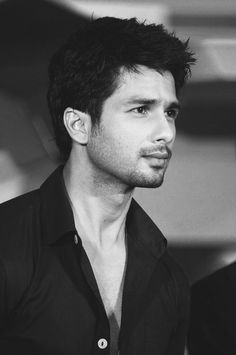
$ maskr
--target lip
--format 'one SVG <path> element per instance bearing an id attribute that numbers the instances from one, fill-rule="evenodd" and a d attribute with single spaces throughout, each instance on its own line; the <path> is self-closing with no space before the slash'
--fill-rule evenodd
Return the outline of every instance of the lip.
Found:
<path id="1" fill-rule="evenodd" d="M 146 157 L 154 158 L 159 159 L 167 159 L 169 158 L 169 154 L 166 152 L 156 152 L 146 155 Z"/>

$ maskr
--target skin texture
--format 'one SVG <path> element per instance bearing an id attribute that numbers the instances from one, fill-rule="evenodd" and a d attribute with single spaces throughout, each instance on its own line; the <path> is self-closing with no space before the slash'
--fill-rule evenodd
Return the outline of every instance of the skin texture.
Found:
<path id="1" fill-rule="evenodd" d="M 105 101 L 99 127 L 94 129 L 87 147 L 89 163 L 92 164 L 96 172 L 97 182 L 103 183 L 103 182 L 123 185 L 123 188 L 146 187 L 157 187 L 162 184 L 167 166 L 171 156 L 171 152 L 175 137 L 175 119 L 178 113 L 178 102 L 176 95 L 173 76 L 168 71 L 161 74 L 151 69 L 141 66 L 138 73 L 124 71 L 121 77 L 118 89 Z"/>
<path id="2" fill-rule="evenodd" d="M 123 248 L 126 215 L 130 204 L 133 191 L 136 186 L 151 187 L 157 187 L 162 184 L 165 172 L 168 165 L 175 136 L 175 119 L 178 113 L 178 101 L 176 97 L 174 78 L 170 72 L 159 73 L 144 66 L 138 66 L 138 72 L 121 71 L 118 87 L 104 103 L 99 126 L 93 126 L 90 115 L 71 108 L 66 109 L 64 115 L 64 124 L 72 140 L 72 151 L 64 169 L 64 179 L 74 213 L 77 228 L 85 244 L 92 250 L 91 255 L 102 249 L 110 250 L 114 245 Z"/>

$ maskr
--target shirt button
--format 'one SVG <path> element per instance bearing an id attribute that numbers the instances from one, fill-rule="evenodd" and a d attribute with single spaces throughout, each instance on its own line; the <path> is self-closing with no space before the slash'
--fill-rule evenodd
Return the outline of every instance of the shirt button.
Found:
<path id="1" fill-rule="evenodd" d="M 103 338 L 102 338 L 98 340 L 98 346 L 100 349 L 104 349 L 107 348 L 108 344 L 107 340 Z"/>
<path id="2" fill-rule="evenodd" d="M 75 233 L 74 238 L 74 242 L 77 246 L 78 242 L 78 237 Z"/>

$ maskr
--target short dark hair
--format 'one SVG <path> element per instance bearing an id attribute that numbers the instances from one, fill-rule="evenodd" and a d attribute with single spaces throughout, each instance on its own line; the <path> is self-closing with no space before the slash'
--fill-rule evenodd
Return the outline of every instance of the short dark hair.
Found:
<path id="1" fill-rule="evenodd" d="M 90 114 L 93 124 L 98 124 L 104 101 L 115 91 L 121 68 L 131 71 L 137 71 L 137 66 L 142 65 L 160 72 L 170 71 L 174 78 L 177 92 L 183 86 L 190 73 L 190 66 L 195 60 L 192 53 L 188 48 L 188 41 L 183 42 L 176 37 L 174 33 L 169 33 L 162 25 L 139 23 L 135 18 L 127 19 L 121 19 L 109 17 L 103 17 L 89 22 L 72 35 L 65 44 L 54 54 L 49 65 L 49 86 L 47 98 L 54 129 L 56 141 L 63 159 L 67 160 L 71 150 L 71 139 L 64 126 L 63 115 L 66 108 L 71 107 Z"/>

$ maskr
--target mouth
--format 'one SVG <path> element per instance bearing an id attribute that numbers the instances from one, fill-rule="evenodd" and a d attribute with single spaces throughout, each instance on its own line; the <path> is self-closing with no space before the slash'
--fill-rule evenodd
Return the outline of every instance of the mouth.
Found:
<path id="1" fill-rule="evenodd" d="M 159 145 L 152 149 L 151 151 L 151 149 L 141 152 L 143 153 L 142 156 L 144 159 L 147 159 L 152 167 L 155 168 L 162 169 L 160 168 L 166 169 L 171 158 L 172 154 L 171 149 L 167 146 Z"/>
<path id="2" fill-rule="evenodd" d="M 169 155 L 168 152 L 163 152 L 157 151 L 159 152 L 154 152 L 147 155 L 145 156 L 149 158 L 154 158 L 160 160 L 164 160 L 169 159 Z"/>
<path id="3" fill-rule="evenodd" d="M 169 152 L 165 150 L 166 151 L 157 151 L 146 154 L 143 157 L 148 160 L 151 167 L 159 170 L 160 169 L 166 169 L 168 165 L 171 155 Z"/>
<path id="4" fill-rule="evenodd" d="M 143 149 L 141 152 L 142 156 L 152 158 L 161 159 L 170 160 L 170 159 L 172 155 L 171 149 L 166 145 L 162 144 L 157 144 L 151 148 Z"/>

